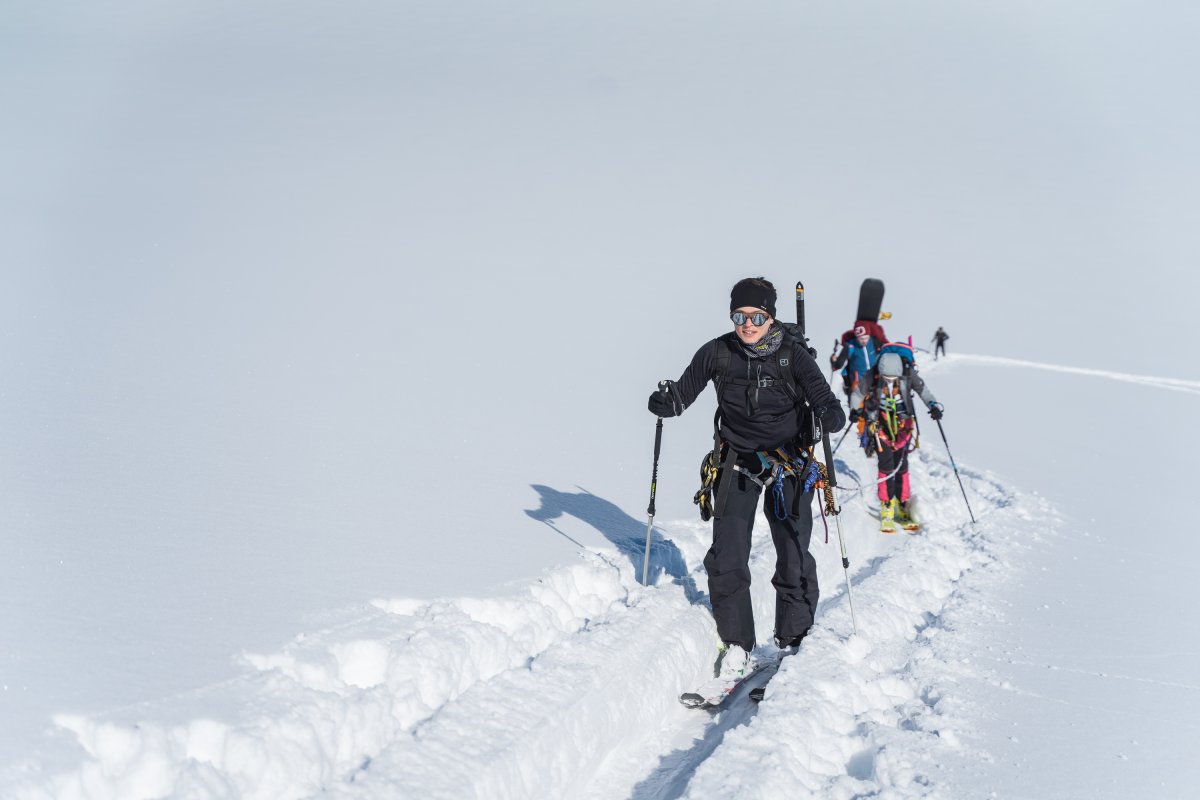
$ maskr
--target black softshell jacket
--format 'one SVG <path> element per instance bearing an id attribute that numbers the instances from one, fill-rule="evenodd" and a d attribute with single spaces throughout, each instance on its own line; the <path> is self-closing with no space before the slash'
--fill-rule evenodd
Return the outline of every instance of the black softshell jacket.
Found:
<path id="1" fill-rule="evenodd" d="M 686 409 L 714 377 L 719 348 L 726 348 L 730 354 L 725 378 L 741 377 L 750 380 L 754 385 L 735 385 L 727 380 L 723 382 L 718 401 L 722 414 L 720 432 L 723 439 L 737 452 L 746 453 L 773 449 L 790 443 L 799 434 L 801 410 L 788 394 L 779 363 L 780 352 L 785 354 L 790 342 L 783 343 L 781 351 L 763 358 L 752 358 L 746 352 L 733 331 L 707 343 L 699 349 L 677 383 L 678 396 Z M 790 364 L 797 391 L 811 404 L 826 431 L 837 431 L 845 425 L 845 417 L 819 366 L 803 346 L 791 346 Z"/>

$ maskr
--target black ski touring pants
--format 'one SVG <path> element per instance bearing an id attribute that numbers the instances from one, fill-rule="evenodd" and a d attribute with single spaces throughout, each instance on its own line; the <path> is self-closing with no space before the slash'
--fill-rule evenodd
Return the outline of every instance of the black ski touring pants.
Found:
<path id="1" fill-rule="evenodd" d="M 718 633 L 723 642 L 738 644 L 750 652 L 757 641 L 750 593 L 751 577 L 749 566 L 753 525 L 762 488 L 744 474 L 736 473 L 730 484 L 723 516 L 713 520 L 713 543 L 704 560 L 708 576 L 709 593 Z M 776 594 L 775 637 L 786 641 L 805 634 L 813 623 L 819 593 L 815 559 L 809 551 L 812 526 L 811 506 L 813 495 L 811 491 L 796 499 L 797 480 L 785 477 L 784 507 L 789 513 L 785 519 L 777 519 L 769 488 L 765 515 L 768 521 L 776 552 L 776 568 L 772 581 Z"/>

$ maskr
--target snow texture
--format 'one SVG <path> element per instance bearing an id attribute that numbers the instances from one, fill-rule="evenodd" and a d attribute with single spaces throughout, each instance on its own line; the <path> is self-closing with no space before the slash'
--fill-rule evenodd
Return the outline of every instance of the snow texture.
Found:
<path id="1" fill-rule="evenodd" d="M 1194 108 L 1196 4 L 943 2 L 825 4 L 517 1 L 509 3 L 99 0 L 87 3 L 11 2 L 0 11 L 0 175 L 0 709 L 0 796 L 7 799 L 260 798 L 1106 798 L 1195 796 L 1200 660 L 1193 525 L 1197 371 L 1186 326 L 1198 294 L 1200 122 Z M 950 356 L 920 366 L 946 410 L 944 424 L 977 524 L 971 524 L 943 440 L 925 417 L 911 477 L 924 527 L 915 535 L 877 532 L 874 465 L 848 441 L 839 453 L 841 517 L 814 526 L 822 596 L 816 628 L 752 703 L 742 689 L 715 713 L 682 708 L 677 695 L 711 677 L 717 648 L 702 565 L 710 534 L 689 503 L 711 428 L 711 393 L 665 427 L 648 586 L 640 585 L 653 422 L 643 404 L 657 380 L 676 377 L 701 343 L 725 331 L 729 286 L 760 273 L 781 287 L 780 319 L 790 320 L 790 282 L 805 280 L 811 341 L 822 348 L 846 328 L 863 277 L 883 278 L 888 332 L 899 340 L 946 326 Z M 759 643 L 770 646 L 772 552 L 760 519 L 752 565 Z M 857 632 L 853 632 L 837 524 L 848 548 Z"/>
<path id="2" fill-rule="evenodd" d="M 853 636 L 834 543 L 820 544 L 825 592 L 819 627 L 769 684 L 769 697 L 755 710 L 742 692 L 721 715 L 738 719 L 713 754 L 679 752 L 675 742 L 705 738 L 708 715 L 679 707 L 677 696 L 704 676 L 715 658 L 714 628 L 701 599 L 706 526 L 680 522 L 659 527 L 657 557 L 672 543 L 684 556 L 688 569 L 649 588 L 638 586 L 639 565 L 612 549 L 591 553 L 511 596 L 488 599 L 459 598 L 420 603 L 402 598 L 377 601 L 359 620 L 303 636 L 279 653 L 245 656 L 256 671 L 188 699 L 196 707 L 237 707 L 235 716 L 167 722 L 146 718 L 135 723 L 61 715 L 55 722 L 75 734 L 89 756 L 78 769 L 18 791 L 20 797 L 201 797 L 213 794 L 251 798 L 427 796 L 497 798 L 634 795 L 688 778 L 686 797 L 772 796 L 801 787 L 815 797 L 851 797 L 885 791 L 935 791 L 922 763 L 961 743 L 968 720 L 950 697 L 965 666 L 941 653 L 939 635 L 953 630 L 989 581 L 1025 520 L 1051 515 L 1043 501 L 1019 497 L 987 475 L 968 476 L 968 490 L 977 502 L 980 525 L 969 526 L 945 458 L 920 450 L 913 476 L 919 486 L 939 487 L 922 495 L 927 525 L 922 534 L 881 542 L 857 492 L 844 492 L 845 530 L 853 556 L 860 633 Z M 768 537 L 760 537 L 754 555 L 757 614 L 769 619 L 773 552 Z"/>

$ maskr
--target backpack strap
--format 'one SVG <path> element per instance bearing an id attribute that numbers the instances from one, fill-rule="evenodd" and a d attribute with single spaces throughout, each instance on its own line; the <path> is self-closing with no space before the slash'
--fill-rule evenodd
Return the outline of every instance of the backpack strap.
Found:
<path id="1" fill-rule="evenodd" d="M 736 453 L 730 448 L 724 447 L 719 431 L 721 416 L 719 400 L 723 386 L 727 384 L 734 385 L 759 386 L 759 383 L 728 375 L 731 358 L 731 348 L 735 346 L 734 342 L 724 336 L 717 339 L 717 348 L 713 356 L 713 366 L 710 376 L 718 397 L 718 406 L 714 416 L 712 464 L 719 465 L 720 477 L 713 499 L 712 515 L 716 517 L 722 517 L 735 470 L 745 472 L 736 468 Z M 782 378 L 781 382 L 790 399 L 799 407 L 806 404 L 798 388 L 794 372 L 798 345 L 802 344 L 785 329 L 785 340 L 775 355 Z"/>
<path id="2" fill-rule="evenodd" d="M 776 354 L 781 375 L 783 375 L 784 387 L 789 397 L 795 405 L 803 402 L 797 387 L 794 371 L 796 362 L 797 342 L 789 336 L 781 346 Z"/>
<path id="3" fill-rule="evenodd" d="M 724 337 L 720 337 L 715 342 L 716 350 L 713 356 L 713 365 L 710 379 L 714 385 L 714 389 L 718 402 L 718 416 L 719 414 L 719 401 L 723 387 L 727 381 L 731 357 L 730 349 L 733 345 Z M 715 425 L 719 417 L 713 420 Z"/>
<path id="4" fill-rule="evenodd" d="M 737 455 L 732 448 L 727 448 L 724 460 L 720 467 L 720 479 L 714 500 L 713 515 L 718 518 L 723 517 L 733 476 Z"/>

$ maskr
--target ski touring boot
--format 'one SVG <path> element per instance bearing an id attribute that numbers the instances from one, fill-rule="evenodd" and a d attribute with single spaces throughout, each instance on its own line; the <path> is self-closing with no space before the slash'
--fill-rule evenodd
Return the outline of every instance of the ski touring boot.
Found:
<path id="1" fill-rule="evenodd" d="M 896 508 L 895 516 L 895 520 L 905 531 L 912 532 L 919 531 L 921 526 L 915 515 L 914 501 L 910 498 L 908 502 L 899 503 Z"/>
<path id="2" fill-rule="evenodd" d="M 896 533 L 896 511 L 898 504 L 894 498 L 888 501 L 881 502 L 880 515 L 880 532 L 890 534 Z"/>
<path id="3" fill-rule="evenodd" d="M 693 691 L 681 694 L 679 700 L 683 705 L 692 708 L 714 709 L 720 706 L 734 691 L 745 680 L 758 672 L 766 664 L 760 664 L 757 658 L 739 645 L 726 643 L 722 646 L 716 666 L 716 676 Z"/>

